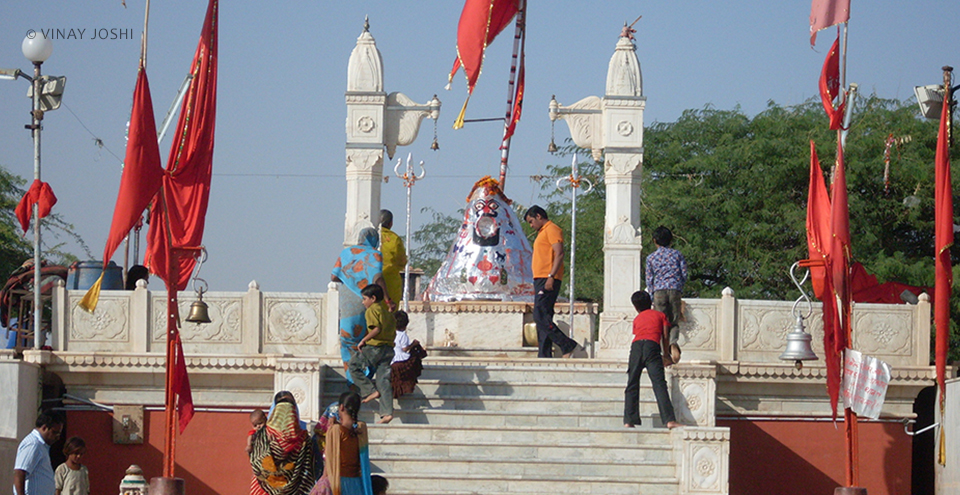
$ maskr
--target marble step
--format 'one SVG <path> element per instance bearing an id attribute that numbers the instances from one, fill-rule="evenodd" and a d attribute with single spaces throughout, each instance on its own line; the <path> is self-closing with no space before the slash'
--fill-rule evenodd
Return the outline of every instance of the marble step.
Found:
<path id="1" fill-rule="evenodd" d="M 430 409 L 410 410 L 394 408 L 394 421 L 403 424 L 412 424 L 458 426 L 478 425 L 485 426 L 508 426 L 512 427 L 535 426 L 561 428 L 596 428 L 623 427 L 622 412 L 596 413 L 587 413 L 547 412 L 511 412 L 480 410 Z M 663 426 L 658 414 L 651 411 L 656 406 L 641 408 L 641 427 L 659 428 Z M 360 411 L 360 420 L 372 424 L 378 416 L 373 415 L 379 410 L 374 406 L 368 405 Z"/>
<path id="2" fill-rule="evenodd" d="M 404 424 L 393 422 L 387 425 L 369 424 L 371 442 L 392 443 L 407 443 L 415 445 L 422 443 L 439 442 L 474 444 L 488 443 L 511 444 L 517 443 L 556 446 L 582 446 L 664 448 L 672 446 L 673 435 L 680 430 L 634 428 L 628 429 L 619 425 L 612 427 L 599 427 L 587 431 L 572 427 L 540 427 L 522 426 L 516 427 L 473 425 L 456 426 L 444 425 Z"/>
<path id="3" fill-rule="evenodd" d="M 643 477 L 664 479 L 673 477 L 676 473 L 676 465 L 671 461 L 617 461 L 605 459 L 595 460 L 580 459 L 572 460 L 545 460 L 537 458 L 473 459 L 466 455 L 462 458 L 438 457 L 407 457 L 387 458 L 371 455 L 372 470 L 387 473 L 417 473 L 425 477 L 436 475 L 496 475 L 500 477 L 514 476 L 523 479 L 533 477 L 588 477 L 617 478 L 627 475 L 637 478 Z"/>
<path id="4" fill-rule="evenodd" d="M 616 477 L 586 476 L 527 475 L 483 474 L 434 474 L 426 476 L 416 473 L 382 473 L 390 482 L 389 494 L 394 495 L 471 495 L 476 494 L 491 495 L 542 494 L 651 495 L 677 495 L 679 491 L 679 481 L 674 477 L 648 477 L 631 475 L 631 469 L 625 466 L 622 473 Z"/>

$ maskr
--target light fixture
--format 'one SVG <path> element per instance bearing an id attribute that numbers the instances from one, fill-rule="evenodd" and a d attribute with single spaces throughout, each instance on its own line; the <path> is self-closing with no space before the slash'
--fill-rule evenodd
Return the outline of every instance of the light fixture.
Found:
<path id="1" fill-rule="evenodd" d="M 35 64 L 42 63 L 46 61 L 52 53 L 53 47 L 52 42 L 41 32 L 33 30 L 28 30 L 21 46 L 23 55 L 29 60 Z"/>
<path id="2" fill-rule="evenodd" d="M 928 119 L 939 119 L 941 115 L 943 102 L 943 85 L 928 85 L 926 86 L 918 86 L 914 88 L 915 93 L 920 110 L 921 115 Z"/>

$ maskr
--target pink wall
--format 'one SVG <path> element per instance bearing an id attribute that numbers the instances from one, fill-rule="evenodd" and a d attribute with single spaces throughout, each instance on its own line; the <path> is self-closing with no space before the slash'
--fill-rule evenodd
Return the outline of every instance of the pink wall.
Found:
<path id="1" fill-rule="evenodd" d="M 185 492 L 191 495 L 242 494 L 249 493 L 251 471 L 248 458 L 244 450 L 250 426 L 247 413 L 220 413 L 198 412 L 194 417 L 183 434 L 177 438 L 175 476 L 185 479 Z M 145 411 L 145 443 L 138 445 L 115 445 L 112 440 L 112 415 L 106 412 L 73 411 L 68 413 L 66 435 L 81 436 L 87 444 L 87 453 L 83 461 L 90 471 L 91 493 L 100 494 L 118 493 L 118 488 L 127 467 L 135 463 L 141 467 L 147 480 L 162 474 L 164 411 Z"/>
<path id="2" fill-rule="evenodd" d="M 832 495 L 835 488 L 844 484 L 846 447 L 842 421 L 835 426 L 832 422 L 718 420 L 718 426 L 730 427 L 731 432 L 730 495 L 748 495 L 774 492 L 779 495 Z M 905 434 L 900 423 L 859 422 L 860 485 L 867 488 L 869 495 L 909 495 L 911 491 L 912 438 Z"/>

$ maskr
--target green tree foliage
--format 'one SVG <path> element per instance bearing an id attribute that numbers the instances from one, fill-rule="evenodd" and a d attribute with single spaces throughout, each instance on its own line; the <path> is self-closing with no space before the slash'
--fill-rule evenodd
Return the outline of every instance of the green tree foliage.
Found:
<path id="1" fill-rule="evenodd" d="M 439 212 L 429 207 L 421 208 L 421 213 L 429 213 L 433 219 L 412 234 L 412 245 L 410 249 L 410 262 L 412 267 L 424 269 L 423 281 L 424 285 L 431 279 L 441 265 L 447 253 L 452 246 L 462 222 L 464 210 L 458 210 L 458 216 L 452 216 Z"/>
<path id="2" fill-rule="evenodd" d="M 691 278 L 685 287 L 684 297 L 716 298 L 727 285 L 735 290 L 738 297 L 748 299 L 793 300 L 799 294 L 789 279 L 788 268 L 795 261 L 807 258 L 805 221 L 810 159 L 810 140 L 814 141 L 829 188 L 837 146 L 837 132 L 829 130 L 819 98 L 787 108 L 770 101 L 766 110 L 751 118 L 737 108 L 732 110 L 702 109 L 685 111 L 676 122 L 652 124 L 645 130 L 641 209 L 640 213 L 644 256 L 656 249 L 649 233 L 660 224 L 671 228 L 675 236 L 674 246 L 686 254 Z M 934 286 L 934 162 L 939 122 L 919 118 L 915 102 L 883 99 L 874 95 L 860 99 L 855 109 L 845 151 L 853 257 L 881 281 L 895 281 L 918 286 Z M 576 298 L 602 302 L 603 254 L 602 250 L 604 205 L 603 163 L 594 162 L 587 151 L 569 145 L 561 151 L 557 163 L 568 163 L 572 152 L 580 152 L 579 173 L 595 183 L 594 192 L 578 195 Z M 570 166 L 554 165 L 540 182 L 545 207 L 553 220 L 570 236 L 570 193 L 556 190 L 556 179 L 570 174 Z M 891 134 L 896 144 L 891 147 L 888 184 L 884 182 L 884 154 Z M 956 281 L 960 279 L 960 246 L 951 248 Z M 953 316 L 960 314 L 960 297 L 951 300 Z M 960 162 L 960 145 L 951 148 L 954 164 Z M 954 337 L 953 358 L 960 357 L 960 341 Z M 960 174 L 954 173 L 953 191 L 960 191 Z"/>
<path id="3" fill-rule="evenodd" d="M 25 192 L 23 188 L 26 183 L 24 179 L 9 172 L 0 165 L 0 285 L 6 281 L 7 276 L 27 260 L 33 258 L 32 233 L 28 233 L 26 238 L 22 234 L 22 230 L 14 212 L 17 205 Z M 42 220 L 42 249 L 44 259 L 57 264 L 67 266 L 79 258 L 66 250 L 69 240 L 80 247 L 90 259 L 94 258 L 80 236 L 76 234 L 72 225 L 68 223 L 58 214 L 52 214 Z"/>

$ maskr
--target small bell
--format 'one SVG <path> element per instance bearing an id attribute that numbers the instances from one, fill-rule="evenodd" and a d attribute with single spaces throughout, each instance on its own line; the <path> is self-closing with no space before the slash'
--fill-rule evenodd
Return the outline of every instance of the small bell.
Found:
<path id="1" fill-rule="evenodd" d="M 192 323 L 211 323 L 211 319 L 208 312 L 208 306 L 202 299 L 202 292 L 200 292 L 198 300 L 192 303 L 189 314 L 185 321 Z"/>
<path id="2" fill-rule="evenodd" d="M 558 149 L 552 137 L 551 140 L 548 146 L 547 151 L 552 154 L 557 152 L 559 150 Z"/>
<path id="3" fill-rule="evenodd" d="M 435 136 L 434 139 L 430 147 L 430 149 L 435 151 L 440 149 L 440 148 L 437 140 Z"/>
<path id="4" fill-rule="evenodd" d="M 818 358 L 812 350 L 811 346 L 812 336 L 804 331 L 803 318 L 798 315 L 795 329 L 785 336 L 787 342 L 785 351 L 778 358 L 787 361 L 794 361 L 798 370 L 802 368 L 802 362 L 806 360 L 817 360 Z"/>

